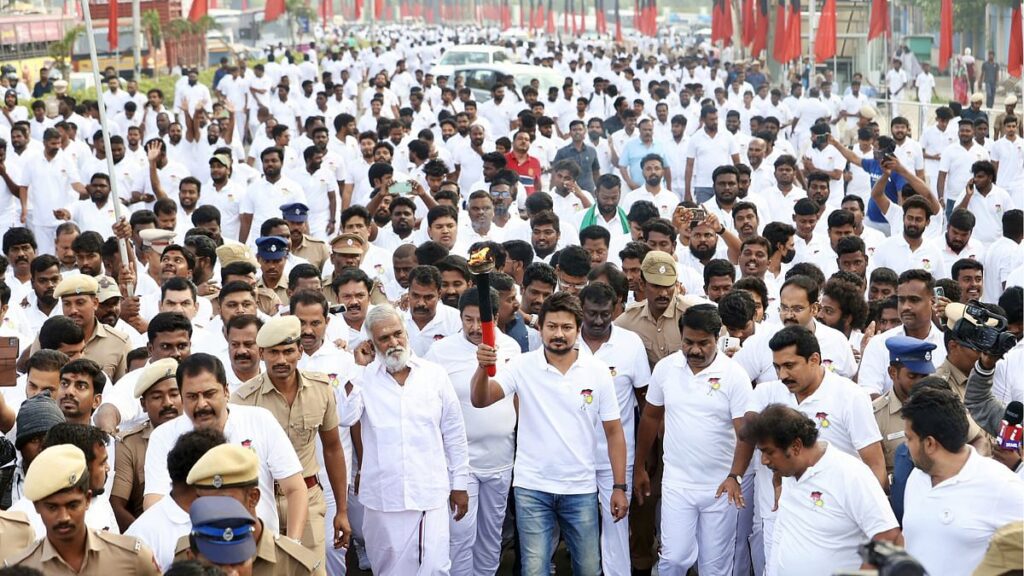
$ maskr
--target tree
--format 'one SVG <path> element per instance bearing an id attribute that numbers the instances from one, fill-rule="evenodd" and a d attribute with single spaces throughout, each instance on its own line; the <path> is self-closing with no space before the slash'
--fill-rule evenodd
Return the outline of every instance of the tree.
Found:
<path id="1" fill-rule="evenodd" d="M 309 22 L 313 22 L 316 18 L 316 13 L 307 0 L 286 0 L 285 4 L 285 8 L 287 16 L 287 23 L 290 42 L 293 47 L 296 43 L 295 38 L 295 30 L 296 20 L 305 19 Z"/>
<path id="2" fill-rule="evenodd" d="M 964 33 L 962 41 L 962 47 L 972 46 L 976 53 L 984 58 L 983 54 L 986 47 L 983 43 L 987 41 L 987 36 L 985 28 L 985 9 L 987 4 L 1002 8 L 1013 6 L 1016 0 L 956 0 L 953 4 L 954 16 L 953 21 L 954 31 Z M 941 0 L 909 0 L 909 3 L 920 8 L 924 15 L 926 23 L 931 30 L 938 30 L 940 20 Z"/>
<path id="3" fill-rule="evenodd" d="M 48 51 L 49 56 L 54 59 L 56 68 L 58 68 L 65 79 L 69 79 L 69 73 L 68 62 L 73 55 L 73 51 L 76 43 L 79 38 L 85 31 L 84 25 L 78 25 L 74 27 L 66 30 L 63 38 L 50 44 Z"/>
<path id="4" fill-rule="evenodd" d="M 158 75 L 160 66 L 156 63 L 156 54 L 158 47 L 162 45 L 163 40 L 162 35 L 162 26 L 159 13 L 155 10 L 147 10 L 141 14 L 141 22 L 154 73 L 154 77 Z"/>

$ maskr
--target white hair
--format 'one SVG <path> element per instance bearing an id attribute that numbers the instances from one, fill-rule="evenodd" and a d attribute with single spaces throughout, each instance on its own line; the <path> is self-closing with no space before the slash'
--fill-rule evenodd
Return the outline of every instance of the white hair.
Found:
<path id="1" fill-rule="evenodd" d="M 382 304 L 370 308 L 364 321 L 367 333 L 370 335 L 372 342 L 374 327 L 379 323 L 392 318 L 396 319 L 399 323 L 404 324 L 402 317 L 398 311 L 392 306 L 388 304 Z"/>

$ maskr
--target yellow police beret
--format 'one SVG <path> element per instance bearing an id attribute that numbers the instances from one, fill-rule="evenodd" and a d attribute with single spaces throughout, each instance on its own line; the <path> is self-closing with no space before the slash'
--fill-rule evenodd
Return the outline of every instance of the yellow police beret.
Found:
<path id="1" fill-rule="evenodd" d="M 365 240 L 359 235 L 350 233 L 346 233 L 335 237 L 331 240 L 330 244 L 333 252 L 340 254 L 351 254 L 353 255 L 362 254 L 365 247 Z"/>
<path id="2" fill-rule="evenodd" d="M 86 455 L 76 446 L 68 444 L 62 444 L 45 448 L 33 461 L 25 477 L 24 494 L 31 502 L 38 502 L 60 491 L 76 486 L 87 473 Z"/>
<path id="3" fill-rule="evenodd" d="M 641 266 L 641 270 L 645 281 L 651 284 L 664 287 L 675 285 L 678 281 L 677 268 L 677 264 L 673 256 L 667 253 L 660 251 L 650 251 L 645 257 Z"/>
<path id="4" fill-rule="evenodd" d="M 97 297 L 100 302 L 105 302 L 110 299 L 115 298 L 121 298 L 122 296 L 120 289 L 116 281 L 112 278 L 105 275 L 95 277 L 98 285 Z"/>
<path id="5" fill-rule="evenodd" d="M 179 362 L 173 358 L 165 358 L 154 362 L 143 368 L 134 388 L 134 395 L 137 399 L 153 386 L 162 381 L 169 378 L 174 379 Z"/>
<path id="6" fill-rule="evenodd" d="M 216 255 L 222 267 L 237 261 L 244 261 L 256 265 L 256 260 L 248 246 L 243 244 L 230 244 L 226 243 L 216 249 Z"/>
<path id="7" fill-rule="evenodd" d="M 188 474 L 187 483 L 194 487 L 221 488 L 258 483 L 259 465 L 255 452 L 249 448 L 233 444 L 222 444 L 211 449 L 197 461 Z"/>
<path id="8" fill-rule="evenodd" d="M 99 289 L 98 283 L 96 279 L 86 274 L 78 274 L 64 279 L 58 284 L 54 291 L 54 297 L 59 298 L 65 296 L 88 295 L 96 296 Z"/>
<path id="9" fill-rule="evenodd" d="M 301 335 L 301 321 L 295 316 L 289 315 L 274 317 L 267 321 L 259 331 L 256 338 L 257 347 L 266 348 L 298 341 Z"/>

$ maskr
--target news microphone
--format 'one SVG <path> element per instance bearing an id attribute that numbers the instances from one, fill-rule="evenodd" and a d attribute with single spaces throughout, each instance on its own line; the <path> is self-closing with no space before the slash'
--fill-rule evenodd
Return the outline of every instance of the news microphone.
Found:
<path id="1" fill-rule="evenodd" d="M 1024 435 L 1024 428 L 1022 428 L 1022 420 L 1024 420 L 1024 404 L 1019 401 L 1012 401 L 1007 406 L 1000 427 L 998 437 L 998 442 L 1001 449 L 1006 450 L 1019 450 L 1021 447 L 1022 435 Z"/>

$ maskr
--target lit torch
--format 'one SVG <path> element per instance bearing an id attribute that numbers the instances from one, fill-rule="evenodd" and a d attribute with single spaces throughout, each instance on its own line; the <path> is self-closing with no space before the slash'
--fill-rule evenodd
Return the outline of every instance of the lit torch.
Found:
<path id="1" fill-rule="evenodd" d="M 482 331 L 482 343 L 495 348 L 496 342 L 494 320 L 490 295 L 489 274 L 495 270 L 495 261 L 489 248 L 485 247 L 469 255 L 468 266 L 474 277 L 479 296 Z M 496 375 L 496 365 L 487 367 L 487 374 L 492 377 Z"/>

